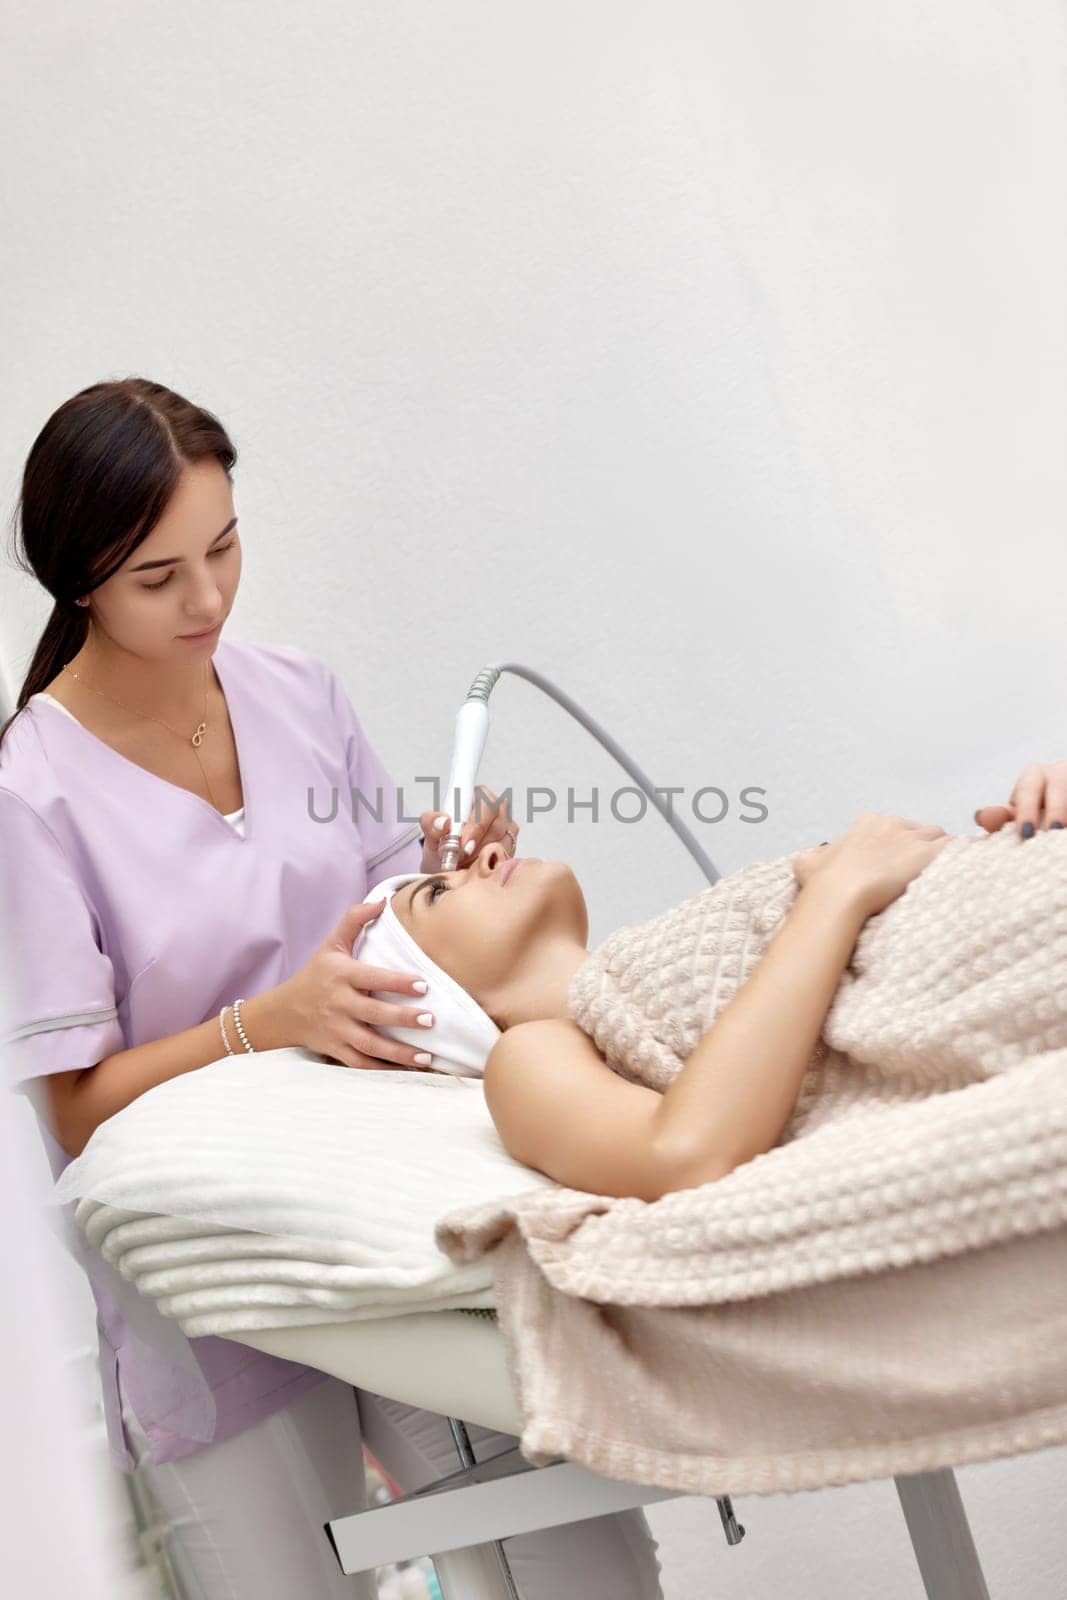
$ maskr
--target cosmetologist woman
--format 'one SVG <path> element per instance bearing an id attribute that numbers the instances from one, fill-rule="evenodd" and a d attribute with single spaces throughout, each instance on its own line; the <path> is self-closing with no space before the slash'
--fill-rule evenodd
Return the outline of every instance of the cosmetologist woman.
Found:
<path id="1" fill-rule="evenodd" d="M 438 812 L 401 823 L 396 792 L 332 669 L 295 646 L 225 637 L 243 566 L 232 492 L 235 448 L 216 416 L 159 384 L 132 378 L 95 384 L 64 402 L 45 423 L 27 456 L 20 500 L 21 561 L 55 600 L 11 718 L 0 731 L 0 910 L 11 935 L 13 1018 L 4 1048 L 13 1083 L 35 1107 L 54 1176 L 81 1151 L 98 1125 L 154 1086 L 243 1049 L 303 1046 L 355 1070 L 416 1065 L 416 1050 L 375 1031 L 374 1024 L 419 1025 L 416 974 L 385 974 L 352 958 L 352 945 L 374 908 L 360 902 L 387 875 L 439 869 Z M 321 1524 L 366 1503 L 361 1439 L 405 1492 L 459 1466 L 446 1418 L 349 1386 L 333 1376 L 220 1337 L 186 1337 L 99 1254 L 73 1243 L 96 1298 L 101 1378 L 111 1455 L 120 1471 L 141 1470 L 170 1522 L 170 1547 L 207 1600 L 376 1597 L 374 1574 L 342 1575 Z M 522 1600 L 654 1600 L 661 1595 L 656 1543 L 639 1508 L 507 1539 L 504 1544 Z M 464 841 L 516 843 L 503 803 L 464 827 Z M 472 1423 L 468 1431 L 480 1459 L 518 1441 Z M 368 989 L 408 990 L 410 1006 L 374 1000 Z"/>

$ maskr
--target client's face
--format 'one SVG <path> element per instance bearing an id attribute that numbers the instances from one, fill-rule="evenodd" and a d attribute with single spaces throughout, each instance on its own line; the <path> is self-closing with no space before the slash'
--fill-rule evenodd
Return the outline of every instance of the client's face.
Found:
<path id="1" fill-rule="evenodd" d="M 391 904 L 397 918 L 429 957 L 473 996 L 492 1015 L 514 982 L 549 967 L 561 949 L 584 949 L 588 931 L 587 907 L 576 877 L 566 861 L 508 856 L 497 842 L 484 846 L 466 869 L 425 876 L 393 893 Z"/>

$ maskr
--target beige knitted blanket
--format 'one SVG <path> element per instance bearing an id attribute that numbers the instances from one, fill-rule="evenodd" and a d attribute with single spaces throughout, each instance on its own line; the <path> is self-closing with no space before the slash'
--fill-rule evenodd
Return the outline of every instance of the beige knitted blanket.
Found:
<path id="1" fill-rule="evenodd" d="M 535 1466 L 562 1455 L 608 1476 L 706 1495 L 806 1489 L 1006 1456 L 1067 1442 L 1067 831 L 1042 831 L 1025 843 L 1010 832 L 952 838 L 905 893 L 865 924 L 837 990 L 791 1115 L 776 1146 L 714 1183 L 672 1193 L 653 1203 L 545 1186 L 447 1214 L 436 1227 L 437 1245 L 458 1265 L 492 1251 L 498 1313 L 523 1426 L 521 1450 Z M 570 985 L 569 1009 L 617 1072 L 662 1091 L 761 957 L 797 893 L 790 856 L 753 863 L 649 921 L 620 929 L 589 955 Z"/>

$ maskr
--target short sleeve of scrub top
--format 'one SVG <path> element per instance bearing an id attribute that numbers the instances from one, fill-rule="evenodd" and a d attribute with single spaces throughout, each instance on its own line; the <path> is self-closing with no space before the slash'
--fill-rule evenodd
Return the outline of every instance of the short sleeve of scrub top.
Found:
<path id="1" fill-rule="evenodd" d="M 9 1057 L 18 1087 L 41 1075 L 90 1067 L 102 1058 L 126 1048 L 117 1014 L 113 966 L 101 947 L 99 923 L 66 853 L 47 825 L 19 795 L 0 788 L 0 905 L 3 909 L 5 976 Z"/>

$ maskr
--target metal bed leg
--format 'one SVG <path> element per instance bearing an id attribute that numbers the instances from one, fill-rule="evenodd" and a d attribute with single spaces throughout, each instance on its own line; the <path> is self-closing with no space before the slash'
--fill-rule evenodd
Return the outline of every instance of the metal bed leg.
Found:
<path id="1" fill-rule="evenodd" d="M 474 1465 L 476 1460 L 465 1424 L 458 1419 L 448 1416 L 447 1420 L 462 1466 L 467 1467 Z M 498 1539 L 491 1542 L 500 1565 L 509 1600 L 522 1600 L 518 1593 L 502 1541 Z"/>
<path id="2" fill-rule="evenodd" d="M 989 1600 L 989 1594 L 954 1473 L 949 1467 L 935 1471 L 895 1477 L 896 1486 L 927 1596 L 932 1600 Z"/>

